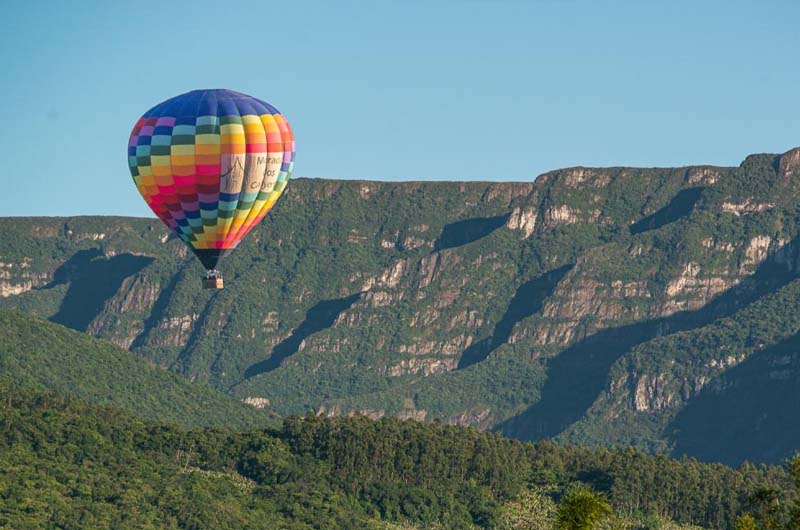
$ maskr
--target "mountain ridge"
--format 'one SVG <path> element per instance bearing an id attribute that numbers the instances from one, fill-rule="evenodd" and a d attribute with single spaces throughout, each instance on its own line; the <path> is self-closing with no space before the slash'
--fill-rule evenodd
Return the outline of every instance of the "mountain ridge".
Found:
<path id="1" fill-rule="evenodd" d="M 227 288 L 215 297 L 199 290 L 200 268 L 155 220 L 118 218 L 0 219 L 6 238 L 0 242 L 0 304 L 55 319 L 64 303 L 78 309 L 87 332 L 112 340 L 159 365 L 243 398 L 260 399 L 281 415 L 302 413 L 392 415 L 495 428 L 539 404 L 562 354 L 582 343 L 576 361 L 594 359 L 591 389 L 570 414 L 556 406 L 552 434 L 574 443 L 633 444 L 653 451 L 678 451 L 669 433 L 671 422 L 690 401 L 754 351 L 728 334 L 695 346 L 700 365 L 671 345 L 664 356 L 642 353 L 660 340 L 695 328 L 701 337 L 716 322 L 745 310 L 738 302 L 770 296 L 769 271 L 781 271 L 789 291 L 798 270 L 800 148 L 780 155 L 749 155 L 739 167 L 687 166 L 680 168 L 570 168 L 548 172 L 527 183 L 334 181 L 297 179 L 268 217 L 222 266 Z M 87 276 L 118 285 L 110 298 L 78 306 L 80 286 Z M 755 444 L 746 451 L 730 451 L 731 459 L 773 460 L 785 457 Z M 775 321 L 765 340 L 779 342 L 799 331 L 794 321 Z M 118 275 L 123 254 L 153 259 L 131 274 Z M 628 346 L 611 337 L 627 329 L 643 333 Z M 270 357 L 299 329 L 279 363 Z M 772 321 L 766 312 L 737 322 Z M 603 426 L 616 417 L 618 431 Z M 322 311 L 326 301 L 340 311 Z M 766 303 L 763 311 L 781 311 Z M 358 295 L 348 307 L 342 302 Z"/>

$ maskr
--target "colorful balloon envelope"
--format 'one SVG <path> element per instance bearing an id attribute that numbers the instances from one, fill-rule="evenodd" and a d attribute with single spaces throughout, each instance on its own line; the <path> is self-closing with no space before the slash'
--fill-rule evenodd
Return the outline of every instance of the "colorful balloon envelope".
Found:
<path id="1" fill-rule="evenodd" d="M 294 159 L 294 139 L 288 123 L 281 113 L 266 102 L 234 91 L 217 89 L 192 91 L 167 100 L 149 110 L 136 122 L 129 140 L 128 155 L 131 174 L 140 194 L 162 222 L 196 254 L 207 271 L 204 286 L 218 288 L 222 286 L 221 274 L 215 269 L 221 258 L 234 249 L 253 227 L 269 212 L 283 192 L 291 175 Z"/>

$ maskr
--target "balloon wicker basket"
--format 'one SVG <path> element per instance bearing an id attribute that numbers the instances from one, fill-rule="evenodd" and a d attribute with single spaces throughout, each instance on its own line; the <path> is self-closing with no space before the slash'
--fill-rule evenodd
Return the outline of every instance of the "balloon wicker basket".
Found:
<path id="1" fill-rule="evenodd" d="M 203 289 L 221 289 L 225 286 L 222 278 L 203 278 Z"/>
<path id="2" fill-rule="evenodd" d="M 209 271 L 203 279 L 202 281 L 204 289 L 222 289 L 224 286 L 223 277 L 216 271 Z"/>

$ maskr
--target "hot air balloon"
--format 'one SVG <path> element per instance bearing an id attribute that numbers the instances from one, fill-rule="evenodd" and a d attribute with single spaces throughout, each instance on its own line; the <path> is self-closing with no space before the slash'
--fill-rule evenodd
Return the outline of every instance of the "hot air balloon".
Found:
<path id="1" fill-rule="evenodd" d="M 230 90 L 217 89 L 192 91 L 169 99 L 148 110 L 136 123 L 129 138 L 128 155 L 131 174 L 141 195 L 160 220 L 193 251 L 207 271 L 202 285 L 206 288 L 223 288 L 222 277 L 216 266 L 272 208 L 284 190 L 290 177 L 294 160 L 294 139 L 288 123 L 280 112 L 264 101 Z"/>

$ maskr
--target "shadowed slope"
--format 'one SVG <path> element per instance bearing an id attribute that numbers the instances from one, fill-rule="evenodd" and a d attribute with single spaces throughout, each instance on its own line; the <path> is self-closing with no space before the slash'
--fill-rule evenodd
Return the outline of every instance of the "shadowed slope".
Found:
<path id="1" fill-rule="evenodd" d="M 303 340 L 309 336 L 332 326 L 338 316 L 344 311 L 350 308 L 360 297 L 362 293 L 357 293 L 348 297 L 344 298 L 321 301 L 308 311 L 304 320 L 292 333 L 289 337 L 274 347 L 270 357 L 249 367 L 245 372 L 246 379 L 274 370 L 280 365 L 282 361 L 298 351 Z"/>
<path id="2" fill-rule="evenodd" d="M 704 460 L 721 462 L 730 465 L 737 465 L 746 460 L 778 462 L 793 455 L 800 446 L 800 425 L 797 421 L 797 413 L 800 408 L 800 386 L 797 381 L 800 374 L 800 333 L 762 351 L 755 353 L 739 365 L 724 373 L 704 387 L 698 396 L 691 400 L 670 425 L 668 432 L 675 444 L 674 455 L 688 454 Z"/>
<path id="3" fill-rule="evenodd" d="M 519 287 L 510 302 L 504 315 L 496 325 L 491 336 L 471 346 L 463 352 L 458 364 L 458 369 L 466 368 L 487 358 L 498 347 L 507 342 L 515 325 L 522 320 L 541 310 L 544 300 L 552 294 L 557 284 L 572 267 L 572 265 L 567 265 L 548 272 L 524 283 Z"/>
<path id="4" fill-rule="evenodd" d="M 105 302 L 117 292 L 125 279 L 141 270 L 152 262 L 155 258 L 126 254 L 122 254 L 107 258 L 97 249 L 79 251 L 54 272 L 54 281 L 42 288 L 47 288 L 69 282 L 69 287 L 57 314 L 51 317 L 52 321 L 80 331 L 85 331 L 91 322 L 103 308 Z"/>
<path id="5" fill-rule="evenodd" d="M 444 226 L 440 235 L 435 244 L 436 251 L 462 246 L 482 238 L 488 235 L 505 224 L 508 218 L 507 214 L 493 217 L 468 219 L 451 223 Z"/>
<path id="6" fill-rule="evenodd" d="M 796 275 L 783 264 L 776 263 L 774 257 L 762 264 L 756 272 L 742 283 L 715 298 L 705 306 L 697 311 L 681 312 L 671 316 L 600 331 L 570 346 L 547 364 L 547 379 L 542 389 L 541 400 L 522 413 L 499 425 L 497 429 L 507 436 L 523 439 L 539 439 L 557 436 L 568 426 L 582 417 L 605 386 L 611 366 L 634 347 L 662 335 L 699 328 L 717 319 L 730 315 L 768 293 L 773 292 L 791 281 Z M 793 255 L 798 243 L 795 239 L 791 244 Z"/>
<path id="7" fill-rule="evenodd" d="M 657 229 L 668 224 L 676 221 L 690 214 L 705 188 L 701 187 L 695 187 L 682 190 L 665 206 L 651 215 L 644 218 L 630 226 L 630 233 L 633 235 L 647 231 Z"/>

